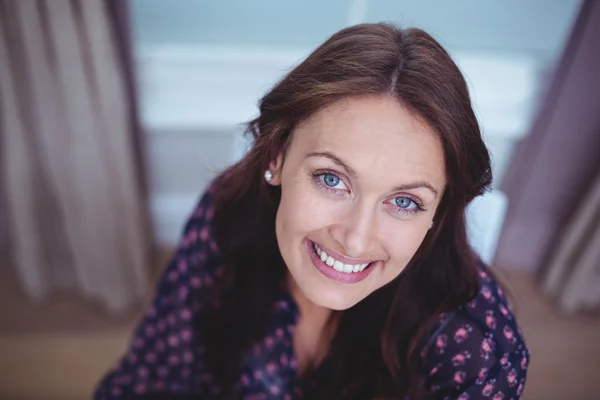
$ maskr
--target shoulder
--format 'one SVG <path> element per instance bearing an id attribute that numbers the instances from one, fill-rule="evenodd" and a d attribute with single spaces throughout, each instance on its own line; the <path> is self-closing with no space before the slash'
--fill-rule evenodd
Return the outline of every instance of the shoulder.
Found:
<path id="1" fill-rule="evenodd" d="M 219 255 L 213 238 L 211 224 L 214 211 L 212 186 L 208 187 L 200 199 L 186 222 L 176 251 L 167 265 L 157 286 L 153 300 L 136 329 L 126 353 L 97 385 L 95 399 L 128 398 L 155 395 L 159 398 L 174 398 L 211 393 L 213 386 L 212 380 L 207 379 L 200 384 L 192 377 L 200 375 L 210 377 L 204 363 L 202 335 L 198 328 L 197 321 L 202 311 L 211 309 L 214 283 L 221 270 Z"/>
<path id="2" fill-rule="evenodd" d="M 485 398 L 518 398 L 523 391 L 529 358 L 529 353 L 521 331 L 502 288 L 485 265 L 481 264 L 479 268 L 480 282 L 480 289 L 477 295 L 468 303 L 450 312 L 440 315 L 431 335 L 422 352 L 423 372 L 428 389 L 442 398 L 446 396 L 468 399 Z"/>

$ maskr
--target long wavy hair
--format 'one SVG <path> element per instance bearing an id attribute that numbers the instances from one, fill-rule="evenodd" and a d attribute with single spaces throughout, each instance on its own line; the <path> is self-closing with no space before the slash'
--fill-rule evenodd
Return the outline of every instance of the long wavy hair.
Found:
<path id="1" fill-rule="evenodd" d="M 464 78 L 447 52 L 427 33 L 418 29 L 400 29 L 390 24 L 361 24 L 344 29 L 332 36 L 289 73 L 260 100 L 260 116 L 248 123 L 247 130 L 254 140 L 252 147 L 242 160 L 225 171 L 215 182 L 215 211 L 213 228 L 226 270 L 218 286 L 220 307 L 210 320 L 207 336 L 207 362 L 224 390 L 223 397 L 235 396 L 243 356 L 253 344 L 262 339 L 266 333 L 269 315 L 285 281 L 287 270 L 278 248 L 275 231 L 275 218 L 282 191 L 266 183 L 263 176 L 270 162 L 284 152 L 292 140 L 294 128 L 321 109 L 344 98 L 376 95 L 393 97 L 431 127 L 437 134 L 444 150 L 447 185 L 435 216 L 435 222 L 411 261 L 397 278 L 348 310 L 337 312 L 339 324 L 329 348 L 327 374 L 308 373 L 311 382 L 306 399 L 405 397 L 425 398 L 426 392 L 420 374 L 420 352 L 438 315 L 468 302 L 478 292 L 477 260 L 467 241 L 464 210 L 471 200 L 485 191 L 491 182 L 490 154 L 483 142 Z"/>

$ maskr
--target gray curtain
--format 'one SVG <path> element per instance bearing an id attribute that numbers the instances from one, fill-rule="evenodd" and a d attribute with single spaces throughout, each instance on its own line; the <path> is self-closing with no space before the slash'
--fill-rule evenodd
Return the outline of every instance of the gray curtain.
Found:
<path id="1" fill-rule="evenodd" d="M 587 192 L 600 166 L 600 2 L 588 0 L 583 3 L 567 45 L 557 66 L 530 133 L 518 147 L 501 187 L 508 197 L 510 202 L 504 228 L 499 242 L 495 263 L 532 272 L 540 272 L 547 265 L 549 254 L 559 238 L 561 231 L 571 218 Z"/>
<path id="2" fill-rule="evenodd" d="M 510 200 L 505 227 L 499 243 L 496 264 L 523 269 L 537 274 L 542 280 L 546 292 L 556 298 L 562 310 L 570 312 L 598 305 L 600 266 L 599 216 L 600 211 L 598 174 L 600 170 L 600 1 L 586 0 L 582 5 L 567 46 L 558 65 L 544 101 L 540 109 L 530 134 L 520 146 L 502 185 Z"/>
<path id="3" fill-rule="evenodd" d="M 546 293 L 556 299 L 561 311 L 568 313 L 585 310 L 592 310 L 600 307 L 600 172 L 595 182 L 585 197 L 582 203 L 560 236 L 557 248 L 551 254 L 551 258 L 543 279 L 543 287 Z"/>
<path id="4" fill-rule="evenodd" d="M 139 141 L 132 126 L 134 108 L 117 28 L 109 2 L 77 0 L 0 0 L 0 134 L 2 201 L 7 219 L 7 234 L 12 264 L 25 291 L 34 299 L 40 299 L 56 291 L 76 291 L 116 312 L 127 309 L 143 297 L 148 281 L 148 226 L 140 172 Z"/>

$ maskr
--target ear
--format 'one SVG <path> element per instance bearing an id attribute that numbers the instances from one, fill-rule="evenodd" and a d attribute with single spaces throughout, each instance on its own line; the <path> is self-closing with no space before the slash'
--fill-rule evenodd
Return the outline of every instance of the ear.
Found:
<path id="1" fill-rule="evenodd" d="M 276 186 L 281 185 L 281 176 L 283 164 L 283 155 L 279 153 L 279 156 L 269 164 L 269 170 L 270 170 L 272 174 L 272 179 L 268 182 L 272 185 Z"/>

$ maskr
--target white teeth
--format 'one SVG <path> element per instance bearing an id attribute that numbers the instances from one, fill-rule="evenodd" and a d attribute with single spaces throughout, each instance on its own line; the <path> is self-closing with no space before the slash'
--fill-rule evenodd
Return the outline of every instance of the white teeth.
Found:
<path id="1" fill-rule="evenodd" d="M 352 265 L 343 263 L 334 259 L 333 257 L 329 256 L 326 252 L 322 250 L 315 244 L 314 249 L 317 254 L 323 262 L 332 267 L 336 270 L 340 272 L 349 273 L 354 273 L 359 272 L 365 269 L 370 263 Z"/>
<path id="2" fill-rule="evenodd" d="M 342 272 L 344 269 L 344 264 L 339 261 L 336 260 L 334 263 L 333 268 L 338 271 Z"/>

